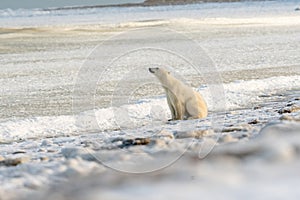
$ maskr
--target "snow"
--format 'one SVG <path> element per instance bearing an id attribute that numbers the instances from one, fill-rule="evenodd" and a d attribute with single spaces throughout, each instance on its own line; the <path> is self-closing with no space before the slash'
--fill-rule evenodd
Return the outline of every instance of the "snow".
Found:
<path id="1" fill-rule="evenodd" d="M 93 110 L 80 113 L 78 116 L 69 115 L 61 116 L 38 117 L 23 119 L 11 119 L 0 123 L 0 141 L 4 142 L 22 139 L 66 136 L 64 135 L 77 135 L 80 133 L 89 133 L 97 131 L 99 132 L 121 128 L 132 129 L 148 125 L 152 125 L 153 121 L 167 121 L 170 117 L 169 109 L 165 97 L 161 97 L 158 99 L 149 99 L 137 104 L 127 105 L 123 107 L 123 112 L 128 113 L 129 117 L 124 119 L 126 121 L 119 121 L 121 120 L 119 116 L 122 111 L 122 108 L 112 108 L 114 107 Z M 223 84 L 225 95 L 223 111 L 228 110 L 232 110 L 255 107 L 260 102 L 261 96 L 281 93 L 288 90 L 299 89 L 300 76 L 280 77 L 281 76 L 264 79 L 244 81 L 241 80 L 226 84 Z M 206 88 L 198 91 L 201 93 L 208 103 L 209 112 L 216 112 L 212 103 L 210 91 Z M 95 117 L 99 127 L 89 126 L 92 117 Z M 86 124 L 76 122 L 76 118 L 84 119 Z"/>
<path id="2" fill-rule="evenodd" d="M 295 199 L 299 196 L 299 147 L 300 45 L 300 13 L 294 10 L 298 5 L 299 1 L 268 1 L 262 2 L 213 3 L 178 6 L 92 9 L 60 11 L 22 10 L 0 10 L 1 39 L 0 56 L 0 199 L 92 199 L 96 198 L 123 199 L 141 198 L 146 199 L 159 198 L 220 199 L 224 198 L 239 199 L 272 199 L 276 198 Z M 201 93 L 208 103 L 209 116 L 205 119 L 169 122 L 170 114 L 163 91 L 157 81 L 147 70 L 150 65 L 169 68 L 172 74 Z M 200 71 L 195 70 L 193 61 L 170 51 L 159 49 L 159 44 L 185 50 L 182 55 L 203 56 L 197 59 Z M 85 69 L 91 69 L 89 79 L 77 80 Z M 120 57 L 115 50 L 125 50 Z M 151 30 L 144 35 L 138 30 Z M 197 50 L 190 44 L 197 44 Z M 124 93 L 117 95 L 125 87 Z"/>

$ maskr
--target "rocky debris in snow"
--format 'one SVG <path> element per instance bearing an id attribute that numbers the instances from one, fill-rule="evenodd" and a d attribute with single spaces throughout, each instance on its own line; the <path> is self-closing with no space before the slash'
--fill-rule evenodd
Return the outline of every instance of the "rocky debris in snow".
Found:
<path id="1" fill-rule="evenodd" d="M 289 106 L 282 108 L 277 112 L 280 114 L 287 113 L 291 113 L 300 111 L 300 106 L 296 106 L 292 105 L 294 106 Z"/>
<path id="2" fill-rule="evenodd" d="M 151 139 L 149 138 L 136 138 L 132 139 L 125 139 L 123 140 L 121 145 L 118 146 L 121 148 L 122 148 L 138 145 L 148 145 L 150 143 Z"/>
<path id="3" fill-rule="evenodd" d="M 257 159 L 269 161 L 287 161 L 292 159 L 296 157 L 297 152 L 299 153 L 298 149 L 300 148 L 299 136 L 300 124 L 293 122 L 271 122 L 266 125 L 260 132 L 259 137 L 250 141 L 234 143 L 226 145 L 221 145 L 212 152 L 211 157 L 230 157 L 240 159 Z"/>
<path id="4" fill-rule="evenodd" d="M 25 163 L 29 161 L 31 159 L 27 157 L 20 157 L 18 158 L 8 158 L 1 160 L 1 157 L 0 160 L 0 166 L 7 166 L 5 167 L 13 166 L 17 166 L 17 165 Z"/>
<path id="5" fill-rule="evenodd" d="M 283 115 L 278 119 L 285 121 L 293 121 L 300 122 L 300 115 L 296 116 L 287 115 Z"/>
<path id="6" fill-rule="evenodd" d="M 259 119 L 255 119 L 250 121 L 247 123 L 252 125 L 253 124 L 257 124 L 261 121 L 257 120 Z"/>
<path id="7" fill-rule="evenodd" d="M 172 132 L 164 130 L 160 131 L 154 138 L 159 138 L 170 139 L 174 139 L 174 134 Z"/>
<path id="8" fill-rule="evenodd" d="M 224 127 L 221 132 L 226 133 L 230 132 L 245 131 L 243 132 L 249 131 L 252 127 L 251 125 L 247 124 L 242 124 L 244 125 L 234 126 Z"/>
<path id="9" fill-rule="evenodd" d="M 239 139 L 234 137 L 230 134 L 227 134 L 219 138 L 218 142 L 221 143 L 226 143 L 235 142 L 239 141 Z"/>
<path id="10" fill-rule="evenodd" d="M 288 102 L 285 107 L 281 108 L 278 112 L 279 114 L 288 113 L 292 113 L 300 111 L 300 105 L 299 98 L 294 98 L 294 99 Z"/>
<path id="11" fill-rule="evenodd" d="M 23 154 L 27 152 L 23 150 L 18 150 L 16 151 L 15 151 L 11 154 Z"/>
<path id="12" fill-rule="evenodd" d="M 46 162 L 50 160 L 49 157 L 40 157 L 40 160 Z"/>
<path id="13" fill-rule="evenodd" d="M 198 130 L 194 131 L 177 131 L 174 133 L 174 137 L 177 139 L 190 138 L 194 138 L 198 139 L 208 135 L 211 135 L 215 132 L 212 130 Z"/>

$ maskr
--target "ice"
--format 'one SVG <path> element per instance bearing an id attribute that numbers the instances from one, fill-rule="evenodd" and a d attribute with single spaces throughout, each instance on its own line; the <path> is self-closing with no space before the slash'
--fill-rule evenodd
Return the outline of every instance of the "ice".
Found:
<path id="1" fill-rule="evenodd" d="M 111 130 L 122 128 L 131 129 L 147 125 L 151 125 L 154 121 L 167 121 L 170 117 L 169 109 L 165 98 L 161 98 L 157 99 L 149 99 L 142 103 L 135 104 L 124 106 L 123 110 L 128 117 L 124 117 L 124 121 L 117 116 L 122 115 L 122 108 L 106 108 L 90 111 L 83 112 L 77 116 L 71 116 L 39 117 L 17 120 L 10 120 L 0 123 L 0 141 L 6 141 L 30 138 L 57 137 L 67 135 L 76 135 L 80 133 Z M 274 77 L 266 79 L 243 81 L 237 81 L 233 83 L 223 84 L 224 90 L 226 98 L 223 103 L 224 104 L 223 111 L 247 108 L 251 108 L 259 104 L 262 95 L 270 95 L 283 92 L 288 90 L 299 89 L 300 76 L 291 76 L 289 77 Z M 200 90 L 200 92 L 208 102 L 208 107 L 210 112 L 215 112 L 214 105 L 211 105 L 210 92 L 207 88 Z M 88 122 L 94 117 L 97 119 L 98 127 L 89 126 Z M 76 118 L 84 118 L 86 124 L 82 124 L 76 122 Z M 154 118 L 156 116 L 160 118 Z"/>
<path id="2" fill-rule="evenodd" d="M 261 2 L 212 3 L 178 6 L 90 9 L 61 11 L 25 10 L 0 10 L 0 23 L 1 29 L 0 66 L 0 199 L 131 199 L 135 198 L 212 199 L 230 198 L 235 199 L 297 199 L 299 195 L 299 147 L 300 73 L 299 69 L 300 29 L 299 13 L 294 9 L 299 6 L 299 1 L 267 1 Z M 195 73 L 184 60 L 163 51 L 135 51 L 115 60 L 109 69 L 99 67 L 110 51 L 117 47 L 126 51 L 138 43 L 150 47 L 164 42 L 166 38 L 153 35 L 135 35 L 131 38 L 107 39 L 139 28 L 146 29 L 150 27 L 152 31 L 170 29 L 193 40 L 213 62 L 215 66 L 202 66 L 205 72 Z M 147 69 L 153 63 L 170 69 L 174 75 L 201 93 L 208 103 L 209 114 L 206 119 L 175 121 L 168 122 L 170 113 L 163 90 L 155 78 L 151 79 Z M 94 63 L 95 73 L 103 72 L 94 92 L 75 86 L 82 67 Z M 172 46 L 180 48 L 184 45 L 183 39 L 173 38 L 167 42 Z M 116 95 L 115 91 L 121 92 L 120 88 L 128 88 L 129 95 Z M 86 93 L 92 93 L 94 102 L 85 101 Z M 79 93 L 75 93 L 81 101 L 74 105 L 74 92 L 76 88 Z M 92 54 L 100 47 L 104 47 L 103 54 Z M 222 89 L 216 96 L 213 90 L 217 86 Z M 197 54 L 190 48 L 184 53 Z M 135 69 L 139 69 L 137 74 L 127 74 Z"/>
<path id="3" fill-rule="evenodd" d="M 276 190 L 276 197 L 295 199 L 300 194 L 296 187 L 299 183 L 299 176 L 297 170 L 300 164 L 298 160 L 299 154 L 297 150 L 299 147 L 299 124 L 294 122 L 281 121 L 277 121 L 265 125 L 261 131 L 259 137 L 247 142 L 243 141 L 217 146 L 209 155 L 199 162 L 195 162 L 195 154 L 191 151 L 186 152 L 183 157 L 170 167 L 150 175 L 139 175 L 131 176 L 113 171 L 95 163 L 86 160 L 85 151 L 70 151 L 75 155 L 64 162 L 64 167 L 52 166 L 48 166 L 48 172 L 43 172 L 43 174 L 58 182 L 58 177 L 61 178 L 62 183 L 58 185 L 54 185 L 45 191 L 40 191 L 39 188 L 42 182 L 47 182 L 45 178 L 36 176 L 34 180 L 30 174 L 38 173 L 38 167 L 30 164 L 23 166 L 23 173 L 28 174 L 16 182 L 9 182 L 13 188 L 24 183 L 26 187 L 37 189 L 38 191 L 26 198 L 47 198 L 52 199 L 53 195 L 59 199 L 81 199 L 82 197 L 91 198 L 96 196 L 101 198 L 108 197 L 118 199 L 132 199 L 137 195 L 142 196 L 146 199 L 151 199 L 158 196 L 151 193 L 154 191 L 173 199 L 184 198 L 198 199 L 199 195 L 206 198 L 217 199 L 226 196 L 234 199 L 243 198 L 249 199 L 257 195 L 263 199 L 272 199 Z M 134 158 L 123 154 L 127 151 L 123 149 L 122 151 L 112 150 L 106 152 L 109 159 L 114 162 L 122 161 L 124 163 Z M 184 189 L 185 193 L 174 194 L 174 189 L 180 190 Z M 34 168 L 36 172 L 25 173 L 29 168 Z M 63 179 L 70 178 L 72 181 L 66 183 Z M 171 154 L 158 154 L 156 156 L 166 156 Z M 151 162 L 159 162 L 158 158 Z M 131 151 L 136 150 L 132 147 Z M 14 175 L 19 176 L 15 172 Z"/>
<path id="4" fill-rule="evenodd" d="M 289 90 L 298 89 L 299 85 L 300 77 L 298 76 L 284 77 L 277 76 L 279 77 L 274 77 L 266 79 L 255 80 L 247 81 L 238 81 L 234 83 L 226 84 L 224 86 L 226 101 L 227 109 L 231 110 L 234 109 L 238 109 L 246 107 L 250 108 L 255 106 L 260 100 L 261 96 L 274 94 L 283 92 Z"/>

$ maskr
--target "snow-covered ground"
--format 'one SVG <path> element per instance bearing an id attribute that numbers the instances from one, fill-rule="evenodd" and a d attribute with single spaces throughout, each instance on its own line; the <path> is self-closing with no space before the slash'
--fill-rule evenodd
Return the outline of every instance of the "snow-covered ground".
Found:
<path id="1" fill-rule="evenodd" d="M 45 11 L 39 10 L 0 10 L 0 162 L 0 199 L 53 199 L 55 194 L 57 199 L 84 199 L 105 198 L 110 199 L 155 198 L 209 198 L 217 199 L 230 198 L 295 199 L 299 194 L 297 188 L 299 184 L 299 153 L 300 67 L 300 12 L 294 9 L 300 6 L 298 1 L 268 1 L 264 2 L 216 3 L 174 6 Z M 148 67 L 166 67 L 177 77 L 201 93 L 208 103 L 209 115 L 206 119 L 189 121 L 167 122 L 170 115 L 163 91 L 153 76 L 148 71 Z"/>

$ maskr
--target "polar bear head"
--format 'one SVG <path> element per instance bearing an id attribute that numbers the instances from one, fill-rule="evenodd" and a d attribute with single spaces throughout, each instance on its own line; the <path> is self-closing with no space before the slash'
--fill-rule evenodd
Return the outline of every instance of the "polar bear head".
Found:
<path id="1" fill-rule="evenodd" d="M 170 72 L 162 68 L 149 68 L 150 73 L 153 73 L 159 80 L 163 78 L 164 78 L 170 74 Z"/>
<path id="2" fill-rule="evenodd" d="M 169 88 L 172 83 L 174 78 L 170 75 L 170 72 L 165 69 L 161 68 L 149 68 L 150 73 L 154 74 L 162 84 L 164 86 Z"/>

